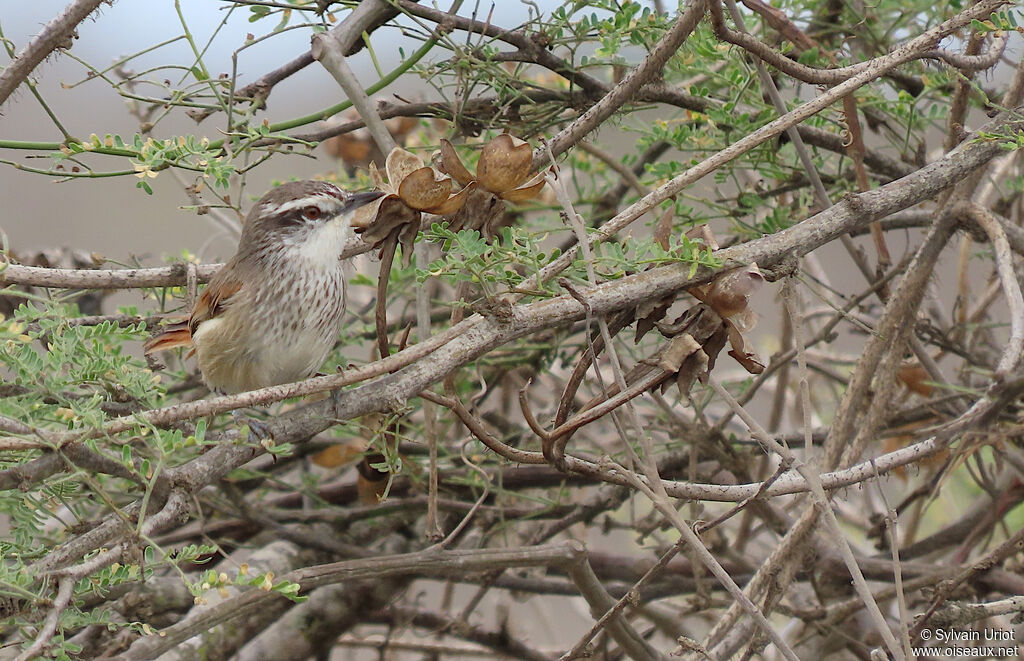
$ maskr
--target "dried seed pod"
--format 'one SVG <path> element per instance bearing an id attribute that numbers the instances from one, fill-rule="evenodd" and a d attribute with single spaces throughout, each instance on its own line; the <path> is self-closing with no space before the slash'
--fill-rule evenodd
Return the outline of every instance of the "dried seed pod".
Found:
<path id="1" fill-rule="evenodd" d="M 442 139 L 440 151 L 440 169 L 464 186 L 475 180 L 481 188 L 508 202 L 523 202 L 534 198 L 539 194 L 545 183 L 542 173 L 527 181 L 532 163 L 532 149 L 529 144 L 508 134 L 500 134 L 484 146 L 478 163 L 476 175 L 472 174 L 460 159 L 451 143 Z"/>
<path id="2" fill-rule="evenodd" d="M 371 162 L 369 170 L 371 178 L 378 189 L 386 193 L 384 197 L 357 210 L 352 224 L 367 242 L 377 243 L 384 240 L 397 228 L 405 226 L 400 235 L 400 241 L 403 247 L 403 260 L 407 263 L 411 256 L 412 245 L 418 231 L 423 212 L 439 215 L 449 215 L 459 211 L 472 189 L 472 185 L 452 195 L 453 184 L 452 179 L 425 165 L 419 157 L 404 149 L 397 147 L 386 157 L 384 174 Z"/>
<path id="3" fill-rule="evenodd" d="M 532 161 L 532 150 L 528 144 L 508 134 L 501 134 L 490 141 L 483 148 L 477 169 L 477 181 L 485 188 L 499 195 L 516 188 L 525 181 L 529 174 Z"/>
<path id="4" fill-rule="evenodd" d="M 707 292 L 705 301 L 710 305 L 724 318 L 730 318 L 747 311 L 750 298 L 764 283 L 764 279 L 755 262 L 744 268 L 729 272 L 714 280 Z"/>

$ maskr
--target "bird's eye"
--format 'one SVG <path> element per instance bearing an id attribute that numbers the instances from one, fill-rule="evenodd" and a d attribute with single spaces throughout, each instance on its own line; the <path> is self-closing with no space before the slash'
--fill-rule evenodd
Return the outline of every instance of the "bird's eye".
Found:
<path id="1" fill-rule="evenodd" d="M 322 212 L 320 208 L 316 206 L 309 206 L 304 208 L 302 213 L 303 217 L 307 220 L 314 221 L 320 218 L 322 214 Z"/>

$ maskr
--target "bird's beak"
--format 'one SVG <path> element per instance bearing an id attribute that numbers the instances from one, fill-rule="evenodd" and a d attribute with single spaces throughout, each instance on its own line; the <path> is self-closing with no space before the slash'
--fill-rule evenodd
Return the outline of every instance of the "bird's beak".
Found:
<path id="1" fill-rule="evenodd" d="M 346 198 L 343 207 L 343 213 L 350 212 L 356 209 L 372 202 L 385 195 L 379 191 L 371 191 L 352 194 Z"/>

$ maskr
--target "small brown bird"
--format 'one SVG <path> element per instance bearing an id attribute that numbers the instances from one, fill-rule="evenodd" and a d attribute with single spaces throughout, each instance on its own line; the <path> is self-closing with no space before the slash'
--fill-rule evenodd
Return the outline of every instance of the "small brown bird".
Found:
<path id="1" fill-rule="evenodd" d="M 285 183 L 264 195 L 248 213 L 236 253 L 215 275 L 199 297 L 187 321 L 170 326 L 144 344 L 145 354 L 185 346 L 193 347 L 203 379 L 211 390 L 230 394 L 306 379 L 317 372 L 339 336 L 345 305 L 345 276 L 340 254 L 351 233 L 350 224 L 354 210 L 381 197 L 382 192 L 349 193 L 328 182 L 304 181 Z"/>

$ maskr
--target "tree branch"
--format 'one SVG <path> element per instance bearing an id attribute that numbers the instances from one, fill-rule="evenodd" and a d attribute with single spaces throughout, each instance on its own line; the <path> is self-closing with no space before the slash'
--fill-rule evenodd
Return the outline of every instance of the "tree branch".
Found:
<path id="1" fill-rule="evenodd" d="M 99 7 L 103 0 L 75 0 L 45 26 L 41 32 L 16 56 L 0 74 L 0 106 L 4 103 L 21 83 L 25 81 L 35 68 L 57 48 L 70 48 L 72 44 L 72 36 L 77 26 Z"/>

